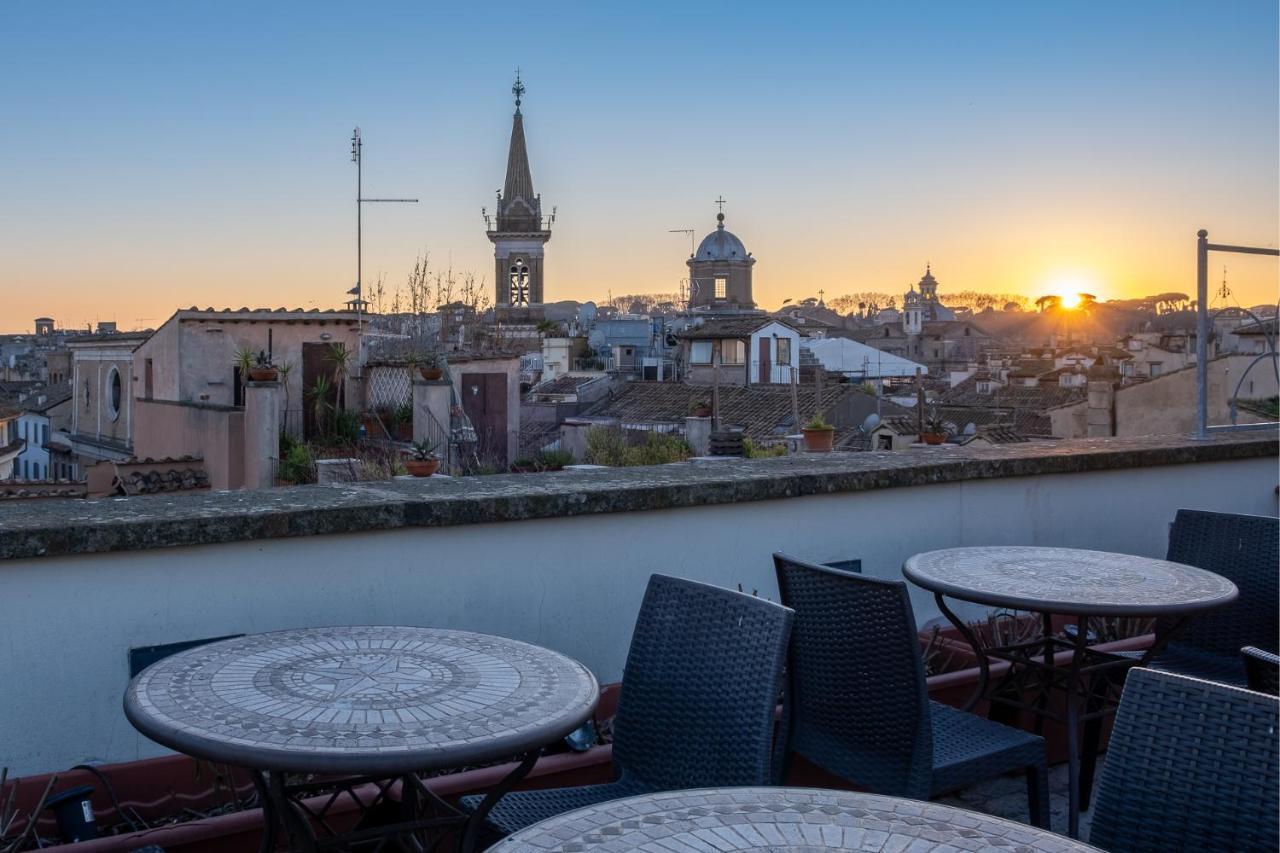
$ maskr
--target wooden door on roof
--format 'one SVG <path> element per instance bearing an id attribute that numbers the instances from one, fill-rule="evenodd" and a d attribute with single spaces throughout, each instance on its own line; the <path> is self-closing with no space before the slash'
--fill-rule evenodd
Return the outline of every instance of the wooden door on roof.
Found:
<path id="1" fill-rule="evenodd" d="M 325 396 L 326 419 L 332 416 L 332 412 L 336 410 L 338 398 L 338 388 L 333 384 L 334 366 L 330 357 L 331 347 L 330 343 L 304 342 L 302 346 L 302 382 L 303 392 L 301 401 L 290 400 L 290 405 L 302 409 L 303 414 L 304 436 L 308 439 L 315 437 L 321 430 L 316 418 L 316 401 L 311 390 L 322 376 L 329 385 L 328 392 Z M 290 416 L 286 413 L 286 424 Z"/>
<path id="2" fill-rule="evenodd" d="M 461 388 L 462 406 L 477 434 L 477 454 L 483 464 L 504 468 L 510 463 L 507 457 L 508 436 L 507 421 L 507 375 L 503 373 L 462 373 L 461 378 Z"/>
<path id="3" fill-rule="evenodd" d="M 759 376 L 758 381 L 761 383 L 769 383 L 771 379 L 770 338 L 762 335 L 759 340 Z"/>

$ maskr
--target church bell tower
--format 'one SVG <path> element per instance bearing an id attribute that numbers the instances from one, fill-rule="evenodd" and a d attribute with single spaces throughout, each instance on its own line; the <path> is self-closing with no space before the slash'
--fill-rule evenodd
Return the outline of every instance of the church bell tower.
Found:
<path id="1" fill-rule="evenodd" d="M 505 321 L 536 321 L 541 318 L 544 299 L 544 247 L 551 237 L 550 225 L 554 220 L 554 208 L 551 217 L 543 218 L 540 197 L 534 193 L 523 127 L 521 104 L 525 89 L 518 72 L 512 90 L 515 97 L 515 107 L 504 186 L 497 198 L 497 207 L 492 218 L 485 212 L 488 239 L 495 245 L 495 305 L 498 318 Z"/>

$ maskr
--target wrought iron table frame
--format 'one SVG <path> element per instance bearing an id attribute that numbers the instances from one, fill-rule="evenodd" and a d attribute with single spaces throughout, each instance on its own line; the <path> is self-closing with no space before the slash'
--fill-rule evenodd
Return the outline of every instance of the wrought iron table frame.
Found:
<path id="1" fill-rule="evenodd" d="M 292 849 L 314 853 L 333 850 L 396 850 L 429 853 L 456 832 L 457 849 L 469 853 L 477 848 L 490 809 L 529 773 L 545 746 L 554 744 L 592 718 L 600 696 L 596 679 L 582 664 L 551 650 L 504 638 L 455 630 L 397 626 L 344 626 L 333 628 L 297 629 L 235 638 L 187 650 L 155 663 L 136 676 L 125 693 L 124 714 L 139 731 L 156 742 L 195 757 L 246 768 L 254 783 L 264 815 L 260 853 L 275 851 L 282 827 Z M 228 718 L 239 722 L 240 705 L 221 710 L 235 689 L 247 694 L 246 713 L 251 714 L 260 694 L 277 706 L 281 701 L 256 687 L 260 673 L 288 672 L 292 654 L 320 652 L 331 657 L 409 654 L 414 642 L 443 647 L 451 663 L 465 659 L 467 653 L 509 656 L 510 661 L 539 658 L 549 675 L 525 688 L 530 695 L 518 696 L 521 682 L 488 683 L 476 669 L 465 673 L 478 680 L 462 686 L 472 692 L 510 689 L 511 710 L 496 702 L 478 706 L 491 714 L 473 721 L 452 714 L 411 715 L 429 731 L 438 723 L 466 729 L 437 741 L 408 740 L 421 729 L 383 730 L 384 721 L 353 737 L 382 738 L 382 744 L 353 744 L 351 749 L 317 748 L 293 742 L 294 731 L 279 734 L 268 727 L 277 717 L 242 725 L 243 731 L 276 733 L 276 740 L 226 732 Z M 487 791 L 478 808 L 468 816 L 430 789 L 423 776 L 437 771 L 514 759 L 515 765 Z M 355 829 L 341 831 L 336 824 L 340 804 L 344 827 L 355 810 Z M 240 662 L 265 657 L 273 667 L 255 669 Z M 471 693 L 429 699 L 428 705 L 471 697 Z M 224 672 L 233 672 L 216 693 L 210 685 Z M 207 708 L 215 702 L 219 712 L 210 718 Z M 389 740 L 404 730 L 405 740 Z"/>
<path id="2" fill-rule="evenodd" d="M 451 834 L 440 830 L 456 829 L 457 849 L 465 853 L 475 850 L 483 831 L 485 819 L 498 800 L 516 786 L 534 766 L 542 750 L 538 749 L 520 755 L 517 766 L 489 791 L 478 808 L 468 816 L 433 792 L 418 774 L 324 777 L 304 782 L 289 782 L 290 773 L 267 770 L 250 770 L 263 809 L 263 830 L 258 853 L 275 853 L 279 828 L 283 826 L 292 848 L 310 853 L 332 850 L 394 850 L 431 853 Z M 397 806 L 403 819 L 395 823 L 344 831 L 336 830 L 327 819 L 328 812 L 343 798 L 355 803 L 362 817 L 381 805 L 389 805 L 396 801 L 392 790 L 400 785 Z M 321 795 L 327 797 L 319 808 L 310 807 L 305 800 Z M 375 789 L 371 798 L 365 799 L 369 785 Z"/>
<path id="3" fill-rule="evenodd" d="M 1155 618 L 1154 642 L 1140 657 L 1127 657 L 1088 646 L 1088 615 L 1039 612 L 1043 636 L 1011 645 L 994 646 L 983 643 L 965 622 L 948 607 L 943 593 L 933 593 L 938 607 L 973 649 L 979 668 L 978 684 L 961 709 L 970 712 L 984 699 L 990 704 L 989 716 L 998 718 L 997 707 L 1034 713 L 1036 734 L 1042 734 L 1046 719 L 1064 724 L 1066 730 L 1068 766 L 1069 837 L 1078 838 L 1080 812 L 1088 808 L 1104 719 L 1115 714 L 1124 680 L 1123 675 L 1129 668 L 1147 665 L 1181 631 L 1190 617 Z M 1065 615 L 1075 620 L 1075 637 L 1071 641 L 1055 636 L 1052 623 L 1054 615 Z M 991 687 L 991 660 L 1009 662 L 1009 670 Z M 1061 689 L 1066 698 L 1064 713 L 1055 711 L 1048 702 L 1053 691 Z M 1057 666 L 1056 657 L 1060 652 L 1069 652 L 1072 658 L 1066 667 Z M 1078 729 L 1084 723 L 1083 738 Z"/>
<path id="4" fill-rule="evenodd" d="M 973 649 L 979 668 L 978 684 L 962 710 L 970 711 L 985 698 L 989 704 L 989 716 L 999 718 L 1000 707 L 1035 714 L 1035 732 L 1042 735 L 1045 719 L 1065 724 L 1068 765 L 1069 837 L 1078 838 L 1080 811 L 1089 804 L 1103 721 L 1115 713 L 1127 669 L 1148 664 L 1175 638 L 1194 614 L 1232 602 L 1237 594 L 1233 584 L 1215 575 L 1230 591 L 1212 600 L 1132 605 L 1052 600 L 969 589 L 932 576 L 913 565 L 922 555 L 915 555 L 904 566 L 904 573 L 910 581 L 933 593 L 938 608 Z M 1040 616 L 1042 637 L 1007 645 L 988 645 L 947 605 L 946 596 L 971 603 L 1033 612 Z M 1103 651 L 1089 646 L 1088 619 L 1111 616 L 1142 616 L 1154 618 L 1154 643 L 1139 657 Z M 1054 636 L 1054 615 L 1067 616 L 1075 621 L 1075 636 L 1069 640 Z M 993 689 L 991 685 L 991 660 L 1006 661 L 1010 667 Z M 1065 711 L 1058 714 L 1048 701 L 1055 690 L 1063 690 Z M 1213 575 L 1193 567 L 1152 560 L 1190 572 Z M 1057 665 L 1056 656 L 1064 651 L 1072 655 L 1066 667 Z M 1142 560 L 1128 555 L 1115 555 L 1116 560 Z M 958 552 L 979 552 L 985 549 L 951 549 Z M 1094 557 L 1106 559 L 1106 552 L 1092 552 Z M 1029 549 L 1049 552 L 1073 549 L 1048 549 Z M 1080 724 L 1086 728 L 1081 739 Z"/>

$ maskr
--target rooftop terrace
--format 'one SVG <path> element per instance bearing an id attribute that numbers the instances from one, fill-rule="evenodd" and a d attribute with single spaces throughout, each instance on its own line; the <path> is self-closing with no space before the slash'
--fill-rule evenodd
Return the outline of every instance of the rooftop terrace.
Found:
<path id="1" fill-rule="evenodd" d="M 0 731 L 24 733 L 9 743 L 4 762 L 17 774 L 47 773 L 87 761 L 124 762 L 165 752 L 133 730 L 121 712 L 120 697 L 130 677 L 130 649 L 293 627 L 374 624 L 464 628 L 534 642 L 580 659 L 604 684 L 619 679 L 637 606 L 650 573 L 661 572 L 778 598 L 769 554 L 780 550 L 811 561 L 860 560 L 863 573 L 899 579 L 905 557 L 929 549 L 978 544 L 1056 545 L 1162 557 L 1170 523 L 1178 507 L 1275 515 L 1278 441 L 1268 434 L 1236 433 L 1201 441 L 1179 438 L 1101 439 L 788 457 L 757 460 L 699 460 L 656 467 L 298 487 L 257 492 L 0 504 L 0 670 L 18 678 L 23 689 L 0 691 Z M 913 606 L 921 622 L 938 615 L 930 595 L 913 588 Z"/>

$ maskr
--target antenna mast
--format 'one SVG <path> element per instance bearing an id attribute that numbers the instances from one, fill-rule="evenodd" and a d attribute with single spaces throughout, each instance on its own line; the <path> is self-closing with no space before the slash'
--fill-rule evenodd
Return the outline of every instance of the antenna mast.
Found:
<path id="1" fill-rule="evenodd" d="M 357 166 L 357 193 L 356 197 L 357 219 L 357 275 L 355 285 L 347 294 L 355 296 L 353 302 L 359 318 L 365 304 L 362 288 L 362 209 L 364 203 L 418 203 L 418 198 L 364 198 L 362 194 L 362 141 L 359 126 L 353 130 L 351 141 L 351 159 Z"/>

